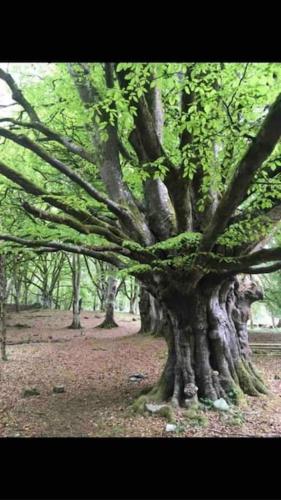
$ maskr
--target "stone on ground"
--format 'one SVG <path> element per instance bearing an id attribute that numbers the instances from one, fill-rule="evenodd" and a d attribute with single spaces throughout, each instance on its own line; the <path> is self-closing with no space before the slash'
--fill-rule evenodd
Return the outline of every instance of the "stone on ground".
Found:
<path id="1" fill-rule="evenodd" d="M 60 385 L 58 386 L 54 386 L 53 388 L 53 392 L 56 393 L 64 393 L 65 391 L 65 390 L 64 386 Z"/>
<path id="2" fill-rule="evenodd" d="M 167 424 L 165 429 L 167 433 L 168 432 L 175 432 L 177 427 L 175 424 Z"/>
<path id="3" fill-rule="evenodd" d="M 226 401 L 222 398 L 219 399 L 213 402 L 213 406 L 218 410 L 223 411 L 228 411 L 230 408 Z"/>

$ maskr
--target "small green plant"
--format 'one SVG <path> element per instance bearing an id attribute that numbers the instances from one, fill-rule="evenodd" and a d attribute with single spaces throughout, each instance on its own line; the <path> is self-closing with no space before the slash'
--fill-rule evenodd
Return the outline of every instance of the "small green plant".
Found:
<path id="1" fill-rule="evenodd" d="M 227 425 L 234 426 L 240 426 L 245 422 L 245 418 L 243 414 L 240 410 L 233 410 L 231 414 L 227 415 L 223 415 L 220 417 L 224 418 L 223 417 L 225 418 L 225 422 Z"/>
<path id="2" fill-rule="evenodd" d="M 179 425 L 178 423 L 175 431 L 176 434 L 180 434 L 184 432 L 185 431 L 187 426 L 185 426 L 187 425 L 183 423 L 179 423 Z"/>
<path id="3" fill-rule="evenodd" d="M 213 401 L 207 398 L 200 398 L 201 407 L 203 410 L 204 411 L 209 410 L 213 408 Z"/>

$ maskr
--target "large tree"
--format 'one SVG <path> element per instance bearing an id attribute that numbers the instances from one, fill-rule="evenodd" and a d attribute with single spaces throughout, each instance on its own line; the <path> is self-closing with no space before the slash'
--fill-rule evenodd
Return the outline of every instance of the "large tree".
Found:
<path id="1" fill-rule="evenodd" d="M 251 363 L 246 324 L 251 303 L 263 296 L 258 284 L 239 275 L 265 273 L 281 268 L 281 248 L 263 248 L 281 216 L 280 173 L 281 95 L 278 95 L 281 73 L 279 64 L 111 64 L 73 64 L 55 66 L 37 85 L 23 78 L 21 87 L 17 78 L 1 68 L 0 77 L 9 87 L 19 110 L 1 120 L 0 136 L 5 140 L 0 166 L 0 173 L 18 190 L 14 202 L 30 218 L 24 228 L 13 227 L 9 233 L 0 235 L 2 240 L 43 250 L 63 250 L 100 259 L 137 278 L 156 299 L 167 314 L 169 326 L 165 331 L 168 348 L 168 358 L 159 382 L 147 397 L 156 400 L 171 400 L 174 405 L 188 405 L 198 397 L 214 400 L 220 397 L 237 399 L 242 392 L 255 396 L 267 390 Z"/>

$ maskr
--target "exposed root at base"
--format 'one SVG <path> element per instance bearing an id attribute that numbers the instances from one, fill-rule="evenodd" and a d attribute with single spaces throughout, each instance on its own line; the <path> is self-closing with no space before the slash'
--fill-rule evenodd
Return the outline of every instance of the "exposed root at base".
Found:
<path id="1" fill-rule="evenodd" d="M 236 372 L 238 376 L 239 380 L 239 384 L 243 392 L 248 395 L 257 397 L 261 394 L 268 394 L 269 392 L 262 381 L 261 377 L 256 373 L 253 367 L 250 363 L 244 363 L 241 361 L 235 365 Z"/>
<path id="2" fill-rule="evenodd" d="M 114 328 L 118 327 L 119 325 L 114 322 L 116 321 L 111 321 L 109 322 L 105 321 L 101 323 L 102 324 L 96 326 L 95 328 L 111 329 Z"/>
<path id="3" fill-rule="evenodd" d="M 82 328 L 82 326 L 80 325 L 77 326 L 77 325 L 72 324 L 67 327 L 69 329 L 74 329 L 81 330 Z"/>

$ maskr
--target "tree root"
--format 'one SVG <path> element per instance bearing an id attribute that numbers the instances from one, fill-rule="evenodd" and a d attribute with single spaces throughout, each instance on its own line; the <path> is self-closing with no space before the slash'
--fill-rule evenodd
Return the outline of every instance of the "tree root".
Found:
<path id="1" fill-rule="evenodd" d="M 246 364 L 241 360 L 235 364 L 235 368 L 239 379 L 239 384 L 243 392 L 248 395 L 253 396 L 258 396 L 261 394 L 268 394 L 269 392 L 265 386 L 261 379 L 255 372 L 252 365 L 248 363 Z"/>
<path id="2" fill-rule="evenodd" d="M 83 328 L 82 327 L 81 324 L 77 325 L 72 323 L 72 324 L 67 327 L 69 329 L 75 329 L 79 330 Z"/>
<path id="3" fill-rule="evenodd" d="M 115 328 L 120 326 L 113 320 L 114 321 L 108 321 L 104 320 L 101 324 L 96 326 L 95 328 L 96 328 L 110 329 Z"/>

